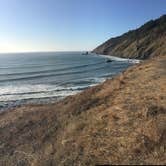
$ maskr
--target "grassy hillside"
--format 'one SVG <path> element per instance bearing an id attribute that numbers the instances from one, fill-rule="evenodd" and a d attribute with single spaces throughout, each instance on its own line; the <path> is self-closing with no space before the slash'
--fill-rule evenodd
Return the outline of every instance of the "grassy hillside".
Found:
<path id="1" fill-rule="evenodd" d="M 166 77 L 165 79 L 166 71 L 166 58 L 163 56 L 142 63 L 130 68 L 118 76 L 99 85 L 88 89 L 81 93 L 67 98 L 55 104 L 41 105 L 33 105 L 25 106 L 6 112 L 0 113 L 0 165 L 6 166 L 19 165 L 72 165 L 76 166 L 81 165 L 110 164 L 166 164 Z"/>
<path id="2" fill-rule="evenodd" d="M 147 58 L 166 54 L 166 15 L 164 15 L 158 19 L 154 20 L 152 20 L 148 22 L 139 28 L 135 30 L 130 31 L 118 37 L 112 38 L 107 41 L 92 51 L 98 54 L 103 54 L 115 56 L 128 58 L 147 59 Z"/>
<path id="3" fill-rule="evenodd" d="M 93 165 L 116 164 L 166 164 L 166 76 L 166 14 L 158 19 L 147 23 L 138 29 L 129 32 L 119 37 L 111 39 L 94 50 L 95 53 L 132 58 L 145 59 L 151 57 L 155 57 L 129 68 L 124 72 L 110 80 L 105 81 L 103 84 L 92 87 L 76 95 L 68 97 L 58 103 L 41 105 L 27 105 L 0 113 L 0 165 L 7 166 L 23 165 L 27 166 L 76 165 Z"/>

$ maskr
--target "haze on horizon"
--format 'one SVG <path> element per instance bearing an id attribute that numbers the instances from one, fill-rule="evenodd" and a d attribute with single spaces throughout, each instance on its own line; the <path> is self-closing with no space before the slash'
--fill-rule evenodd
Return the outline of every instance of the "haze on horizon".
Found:
<path id="1" fill-rule="evenodd" d="M 44 51 L 70 51 L 91 50 L 109 38 L 117 36 L 129 30 L 137 28 L 149 20 L 157 18 L 166 13 L 166 1 L 162 0 L 112 0 L 41 0 L 0 0 L 0 52 L 21 52 Z"/>

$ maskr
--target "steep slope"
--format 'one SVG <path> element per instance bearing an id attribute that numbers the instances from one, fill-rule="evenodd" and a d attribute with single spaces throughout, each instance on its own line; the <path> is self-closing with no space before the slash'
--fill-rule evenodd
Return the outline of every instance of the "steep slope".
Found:
<path id="1" fill-rule="evenodd" d="M 25 106 L 6 112 L 0 113 L 0 165 L 44 165 L 84 165 L 107 164 L 166 164 L 166 85 L 166 58 L 162 56 L 142 63 L 130 68 L 126 71 L 118 76 L 99 85 L 88 89 L 81 93 L 67 98 L 55 104 L 43 105 L 33 105 Z"/>
<path id="2" fill-rule="evenodd" d="M 145 24 L 139 28 L 135 30 L 130 31 L 118 37 L 112 38 L 107 41 L 92 51 L 93 52 L 99 54 L 103 54 L 121 57 L 128 58 L 147 59 L 147 58 L 166 54 L 166 15 L 162 15 L 159 19 L 153 20 L 150 21 Z"/>

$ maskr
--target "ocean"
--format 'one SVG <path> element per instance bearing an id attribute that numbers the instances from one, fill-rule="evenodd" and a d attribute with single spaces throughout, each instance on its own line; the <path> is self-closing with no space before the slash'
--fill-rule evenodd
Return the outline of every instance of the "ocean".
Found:
<path id="1" fill-rule="evenodd" d="M 46 53 L 26 53 L 0 54 L 0 110 L 3 110 L 14 107 L 24 104 L 47 103 L 54 102 L 67 96 L 72 95 L 78 93 L 87 88 L 98 84 L 109 78 L 113 77 L 135 63 L 134 61 L 125 60 L 120 58 L 116 58 L 112 57 L 112 62 L 107 62 L 108 57 L 91 53 L 87 55 L 83 54 L 83 52 L 52 52 Z"/>

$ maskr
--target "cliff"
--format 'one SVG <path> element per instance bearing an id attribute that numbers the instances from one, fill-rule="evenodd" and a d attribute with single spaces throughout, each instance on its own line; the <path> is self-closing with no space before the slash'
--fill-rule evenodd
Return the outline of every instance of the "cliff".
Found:
<path id="1" fill-rule="evenodd" d="M 166 164 L 166 155 L 165 151 L 166 145 L 166 77 L 165 79 L 166 72 L 165 68 L 166 64 L 165 56 L 159 57 L 149 60 L 130 68 L 126 71 L 112 79 L 107 81 L 100 85 L 88 89 L 83 92 L 76 95 L 67 97 L 67 98 L 54 104 L 42 105 L 31 105 L 25 106 L 1 113 L 0 114 L 0 165 L 44 165 L 83 165 L 118 164 Z"/>
<path id="2" fill-rule="evenodd" d="M 166 54 L 166 15 L 162 15 L 159 19 L 149 21 L 139 28 L 135 30 L 132 30 L 120 36 L 113 38 L 110 39 L 96 48 L 92 52 L 99 54 L 102 54 L 115 56 L 127 58 L 144 59 L 146 59 L 152 57 Z"/>

